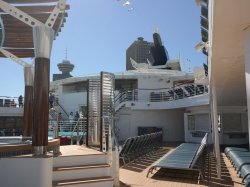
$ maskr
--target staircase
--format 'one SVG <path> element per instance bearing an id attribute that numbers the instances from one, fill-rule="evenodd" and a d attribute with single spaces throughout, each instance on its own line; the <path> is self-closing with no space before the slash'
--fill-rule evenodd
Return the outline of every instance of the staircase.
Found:
<path id="1" fill-rule="evenodd" d="M 52 120 L 57 121 L 57 111 L 54 109 L 49 109 L 49 120 Z"/>
<path id="2" fill-rule="evenodd" d="M 60 117 L 61 119 L 59 120 L 68 120 L 69 115 L 65 110 L 60 104 L 57 98 L 56 101 L 55 100 L 53 108 L 50 108 L 49 111 L 49 119 L 52 120 L 57 121 L 58 119 L 57 120 L 58 116 L 58 113 L 61 113 Z"/>
<path id="3" fill-rule="evenodd" d="M 121 109 L 126 106 L 127 97 L 127 93 L 125 92 L 121 92 L 115 96 L 115 112 L 117 112 Z"/>
<path id="4" fill-rule="evenodd" d="M 115 111 L 116 113 L 120 111 L 118 110 L 120 110 L 126 106 L 126 102 L 121 102 L 123 103 L 119 103 L 116 107 L 115 105 Z"/>
<path id="5" fill-rule="evenodd" d="M 53 179 L 52 186 L 55 187 L 113 187 L 113 179 L 111 176 L 111 168 L 109 164 L 107 164 L 107 155 L 103 153 L 99 152 L 85 148 L 84 154 L 71 155 L 63 155 L 54 158 L 53 165 Z M 91 153 L 94 151 L 97 153 Z"/>

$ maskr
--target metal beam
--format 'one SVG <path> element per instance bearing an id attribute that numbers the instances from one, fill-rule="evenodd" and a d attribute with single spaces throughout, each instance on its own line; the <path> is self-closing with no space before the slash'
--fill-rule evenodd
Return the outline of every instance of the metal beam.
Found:
<path id="1" fill-rule="evenodd" d="M 59 0 L 58 4 L 57 4 L 53 10 L 53 11 L 50 15 L 45 24 L 47 27 L 51 28 L 53 27 L 60 12 L 65 11 L 66 7 L 66 3 L 65 0 Z"/>
<path id="2" fill-rule="evenodd" d="M 8 58 L 12 60 L 18 64 L 24 67 L 28 66 L 32 66 L 31 65 L 19 58 L 10 52 L 2 48 L 0 48 L 0 52 L 2 52 L 2 54 L 3 54 Z"/>
<path id="3" fill-rule="evenodd" d="M 58 4 L 55 7 L 47 20 L 45 24 L 34 18 L 28 14 L 19 9 L 12 5 L 2 0 L 0 0 L 0 7 L 4 12 L 9 14 L 17 19 L 30 26 L 31 27 L 43 26 L 46 25 L 47 27 L 52 28 L 54 25 L 57 18 L 59 14 L 60 13 L 66 10 L 66 1 L 64 0 L 59 0 Z"/>
<path id="4" fill-rule="evenodd" d="M 30 26 L 31 27 L 43 25 L 44 24 L 26 13 L 20 10 L 14 6 L 2 0 L 0 0 L 0 6 L 3 11 L 11 15 L 17 19 Z"/>

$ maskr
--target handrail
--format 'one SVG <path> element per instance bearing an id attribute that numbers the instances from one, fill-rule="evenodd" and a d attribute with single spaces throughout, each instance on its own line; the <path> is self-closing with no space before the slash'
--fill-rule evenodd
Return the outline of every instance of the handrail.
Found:
<path id="1" fill-rule="evenodd" d="M 49 131 L 52 131 L 53 130 L 55 126 L 54 125 L 58 123 L 59 125 L 59 131 L 62 132 L 72 132 L 73 129 L 75 126 L 73 127 L 72 124 L 77 124 L 76 123 L 77 121 L 61 120 L 62 121 L 53 120 L 49 120 Z M 84 120 L 83 122 L 85 122 Z"/>
<path id="2" fill-rule="evenodd" d="M 115 103 L 120 100 L 123 100 L 124 101 L 127 95 L 127 92 L 125 91 L 121 92 L 119 92 L 115 97 Z"/>
<path id="3" fill-rule="evenodd" d="M 56 98 L 55 103 L 58 104 L 56 105 L 60 107 L 61 110 L 62 108 L 62 111 L 67 115 L 65 116 L 69 117 L 69 115 L 64 108 L 64 106 L 63 108 L 57 99 Z"/>
<path id="4" fill-rule="evenodd" d="M 112 148 L 116 147 L 118 151 L 119 149 L 119 145 L 118 140 L 114 131 L 114 129 L 111 125 L 111 123 L 112 125 L 111 120 L 114 120 L 114 118 L 109 116 L 103 116 L 103 118 L 105 118 L 109 120 L 109 126 L 111 133 L 111 140 L 108 141 L 110 141 L 109 144 L 115 146 L 111 148 L 114 149 Z M 110 144 L 111 142 L 111 141 L 115 143 L 113 144 L 114 143 Z"/>
<path id="5" fill-rule="evenodd" d="M 7 99 L 12 98 L 16 98 L 17 99 L 19 97 L 11 96 L 0 96 L 0 98 L 9 98 Z"/>

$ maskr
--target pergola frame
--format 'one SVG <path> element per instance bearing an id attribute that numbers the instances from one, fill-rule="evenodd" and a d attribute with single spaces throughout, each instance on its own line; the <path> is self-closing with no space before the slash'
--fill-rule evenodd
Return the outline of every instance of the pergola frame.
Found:
<path id="1" fill-rule="evenodd" d="M 49 96 L 49 87 L 50 65 L 50 57 L 51 53 L 52 45 L 55 35 L 55 31 L 53 28 L 60 13 L 65 11 L 66 7 L 66 0 L 59 0 L 57 4 L 53 10 L 45 23 L 43 23 L 26 13 L 12 5 L 2 0 L 0 0 L 0 8 L 6 13 L 12 16 L 31 27 L 32 27 L 33 42 L 35 54 L 35 64 L 34 87 L 34 91 L 33 98 L 31 94 L 31 100 L 34 99 L 34 104 L 32 107 L 33 117 L 32 122 L 33 126 L 32 131 L 32 143 L 34 154 L 34 156 L 43 156 L 47 154 L 48 138 L 48 120 L 49 104 L 48 100 Z M 59 27 L 57 31 L 60 29 Z"/>

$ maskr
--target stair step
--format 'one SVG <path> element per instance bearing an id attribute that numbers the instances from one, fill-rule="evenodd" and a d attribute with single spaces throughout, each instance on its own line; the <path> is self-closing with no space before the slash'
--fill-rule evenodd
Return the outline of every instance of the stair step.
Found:
<path id="1" fill-rule="evenodd" d="M 81 178 L 86 177 L 84 178 L 95 177 L 99 177 L 106 176 L 110 175 L 110 165 L 105 163 L 106 164 L 101 164 L 97 163 L 99 164 L 83 165 L 66 166 L 58 167 L 54 167 L 53 170 L 53 181 L 64 180 L 72 180 Z"/>
<path id="2" fill-rule="evenodd" d="M 93 164 L 89 165 L 85 165 L 73 166 L 59 167 L 55 167 L 54 166 L 53 171 L 57 172 L 55 171 L 64 171 L 73 170 L 86 169 L 101 168 L 110 167 L 110 165 L 108 164 Z"/>
<path id="3" fill-rule="evenodd" d="M 100 187 L 113 186 L 113 178 L 109 176 L 103 176 L 105 177 L 101 177 L 83 178 L 79 179 L 69 180 L 53 181 L 53 187 L 68 186 L 66 187 L 76 186 L 74 187 L 83 186 L 89 187 L 92 186 L 98 186 L 95 184 L 100 183 Z M 106 186 L 105 184 L 106 181 Z"/>
<path id="4" fill-rule="evenodd" d="M 63 156 L 55 157 L 53 162 L 53 166 L 56 167 L 69 167 L 81 165 L 99 164 L 105 163 L 106 161 L 106 155 L 104 154 L 92 154 L 94 155 L 89 154 L 88 155 L 84 155 L 70 156 Z"/>

